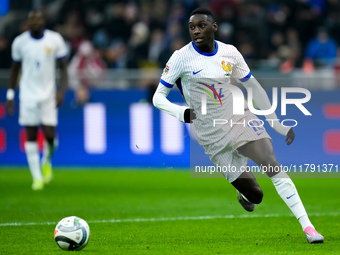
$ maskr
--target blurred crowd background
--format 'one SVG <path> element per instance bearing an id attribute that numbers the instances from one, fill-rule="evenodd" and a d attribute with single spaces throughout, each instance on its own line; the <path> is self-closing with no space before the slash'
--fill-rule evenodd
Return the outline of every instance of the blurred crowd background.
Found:
<path id="1" fill-rule="evenodd" d="M 125 87 L 132 84 L 123 80 L 136 78 L 133 82 L 136 87 L 145 87 L 158 82 L 156 78 L 173 52 L 189 42 L 188 27 L 188 19 L 191 11 L 198 7 L 207 7 L 213 11 L 219 26 L 216 39 L 236 46 L 243 55 L 252 71 L 267 71 L 283 75 L 290 75 L 298 70 L 301 74 L 322 76 L 325 72 L 333 78 L 340 72 L 340 1 L 334 0 L 218 0 L 145 0 L 126 1 L 102 0 L 68 0 L 11 0 L 0 18 L 0 69 L 9 69 L 11 64 L 10 47 L 15 37 L 26 29 L 25 22 L 28 11 L 35 7 L 41 7 L 47 18 L 47 27 L 62 34 L 69 47 L 69 67 L 71 86 L 74 88 L 105 85 L 109 87 Z M 326 87 L 340 87 L 337 82 Z M 79 75 L 81 70 L 86 70 L 85 75 Z M 324 70 L 318 75 L 317 70 Z M 117 76 L 124 78 L 117 80 Z"/>
<path id="2" fill-rule="evenodd" d="M 18 110 L 15 117 L 6 116 L 4 105 L 11 63 L 11 44 L 14 38 L 27 29 L 25 21 L 30 10 L 40 7 L 47 18 L 47 27 L 62 34 L 68 46 L 69 90 L 59 111 L 58 133 L 60 138 L 60 148 L 54 162 L 58 166 L 117 166 L 150 167 L 187 167 L 187 158 L 204 152 L 192 150 L 190 134 L 187 126 L 154 108 L 150 102 L 166 62 L 175 50 L 189 43 L 188 26 L 189 15 L 196 7 L 207 7 L 214 11 L 219 28 L 216 34 L 216 39 L 236 46 L 243 55 L 255 76 L 267 91 L 270 99 L 273 87 L 302 87 L 311 91 L 312 98 L 306 107 L 314 115 L 305 117 L 297 107 L 289 106 L 287 117 L 300 123 L 295 129 L 299 137 L 288 151 L 281 146 L 282 137 L 268 127 L 267 131 L 273 138 L 273 146 L 280 146 L 276 153 L 282 164 L 338 163 L 340 152 L 340 132 L 339 128 L 340 112 L 340 1 L 336 0 L 130 0 L 126 1 L 108 0 L 0 0 L 0 100 L 0 144 L 1 164 L 26 165 L 23 146 L 25 139 L 24 130 L 17 125 Z M 168 97 L 173 102 L 185 104 L 175 87 Z M 280 119 L 285 118 L 281 113 Z"/>

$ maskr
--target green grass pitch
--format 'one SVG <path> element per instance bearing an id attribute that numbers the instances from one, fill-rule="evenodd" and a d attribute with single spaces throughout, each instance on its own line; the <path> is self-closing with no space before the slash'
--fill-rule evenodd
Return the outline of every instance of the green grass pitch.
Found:
<path id="1" fill-rule="evenodd" d="M 234 188 L 225 179 L 191 179 L 189 171 L 170 171 L 165 169 L 151 170 L 121 170 L 87 169 L 83 170 L 57 169 L 52 183 L 41 192 L 31 191 L 31 178 L 28 170 L 1 168 L 0 173 L 0 254 L 65 254 L 55 243 L 53 236 L 55 224 L 64 217 L 75 215 L 85 219 L 89 224 L 91 233 L 88 245 L 79 253 L 90 254 L 310 254 L 340 254 L 340 213 L 339 178 L 297 178 L 293 179 L 313 223 L 317 229 L 325 238 L 325 244 L 308 244 L 299 224 L 276 192 L 269 178 L 259 178 L 258 181 L 264 192 L 264 201 L 256 207 L 254 213 L 248 213 L 238 204 Z"/>

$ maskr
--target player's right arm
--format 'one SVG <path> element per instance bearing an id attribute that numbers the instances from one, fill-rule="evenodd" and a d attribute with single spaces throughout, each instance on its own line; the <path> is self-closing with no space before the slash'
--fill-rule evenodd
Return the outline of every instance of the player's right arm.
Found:
<path id="1" fill-rule="evenodd" d="M 162 75 L 160 82 L 155 93 L 153 97 L 153 103 L 155 107 L 175 117 L 182 122 L 191 123 L 195 117 L 193 111 L 189 108 L 185 106 L 180 106 L 170 102 L 167 97 L 171 89 L 174 85 L 176 81 L 181 75 L 182 67 L 182 63 L 180 55 L 176 50 L 167 63 Z"/>
<path id="2" fill-rule="evenodd" d="M 12 48 L 12 58 L 13 60 L 10 72 L 9 83 L 9 85 L 6 96 L 7 101 L 6 102 L 6 110 L 8 114 L 13 115 L 14 113 L 14 102 L 15 90 L 17 86 L 18 79 L 21 67 L 21 57 L 19 47 L 19 43 L 17 39 L 13 41 Z"/>
<path id="3" fill-rule="evenodd" d="M 153 97 L 153 103 L 155 107 L 177 118 L 179 121 L 187 123 L 192 123 L 192 120 L 196 118 L 195 114 L 192 109 L 189 108 L 185 106 L 180 106 L 170 102 L 167 98 L 168 95 L 171 89 L 165 86 L 160 82 L 155 93 Z"/>

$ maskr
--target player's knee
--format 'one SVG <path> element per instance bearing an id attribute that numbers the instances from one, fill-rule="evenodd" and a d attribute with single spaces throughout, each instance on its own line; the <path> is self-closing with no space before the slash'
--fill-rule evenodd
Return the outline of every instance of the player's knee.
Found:
<path id="1" fill-rule="evenodd" d="M 44 134 L 45 138 L 45 140 L 49 143 L 53 143 L 55 136 L 54 130 L 45 130 Z"/>
<path id="2" fill-rule="evenodd" d="M 272 152 L 266 152 L 268 153 L 263 153 L 263 156 L 261 162 L 262 160 L 261 165 L 264 166 L 274 166 L 278 165 L 278 162 L 276 158 L 274 153 Z"/>
<path id="3" fill-rule="evenodd" d="M 54 142 L 54 136 L 49 136 L 47 137 L 46 135 L 45 140 L 46 140 L 48 144 L 53 144 Z"/>
<path id="4" fill-rule="evenodd" d="M 38 128 L 39 127 L 26 127 L 26 137 L 27 141 L 35 141 L 37 140 Z"/>
<path id="5" fill-rule="evenodd" d="M 26 140 L 30 142 L 35 142 L 37 139 L 37 135 L 27 135 Z"/>

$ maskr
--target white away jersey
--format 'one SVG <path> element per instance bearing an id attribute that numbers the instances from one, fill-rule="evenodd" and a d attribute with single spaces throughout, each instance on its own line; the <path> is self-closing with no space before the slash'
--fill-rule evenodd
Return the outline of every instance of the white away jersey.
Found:
<path id="1" fill-rule="evenodd" d="M 16 37 L 12 45 L 12 58 L 14 61 L 22 63 L 22 73 L 20 81 L 20 95 L 19 93 L 20 100 L 29 101 L 42 101 L 52 99 L 54 99 L 56 89 L 55 82 L 56 59 L 60 59 L 67 56 L 67 49 L 64 41 L 62 37 L 59 33 L 46 29 L 42 38 L 36 39 L 32 37 L 29 31 L 27 31 Z"/>
<path id="2" fill-rule="evenodd" d="M 160 81 L 163 85 L 170 88 L 176 83 L 185 99 L 189 107 L 195 110 L 197 118 L 194 122 L 194 126 L 197 139 L 201 145 L 207 145 L 218 141 L 227 136 L 230 132 L 232 128 L 229 124 L 213 127 L 213 123 L 215 119 L 221 119 L 229 121 L 232 119 L 242 120 L 242 116 L 233 116 L 233 97 L 230 91 L 237 88 L 229 82 L 231 77 L 243 82 L 249 79 L 251 75 L 249 68 L 241 54 L 234 46 L 215 41 L 216 48 L 214 52 L 210 53 L 203 53 L 191 42 L 173 54 L 169 60 L 165 68 Z M 202 97 L 205 97 L 206 104 L 206 111 L 202 110 Z M 240 126 L 234 128 L 243 128 Z M 241 103 L 244 104 L 243 98 Z"/>
<path id="3" fill-rule="evenodd" d="M 230 77 L 232 76 L 237 80 L 245 81 L 250 78 L 251 74 L 248 66 L 239 51 L 232 45 L 225 44 L 216 40 L 215 43 L 216 47 L 214 52 L 210 53 L 201 52 L 195 45 L 193 42 L 191 42 L 179 50 L 175 51 L 167 63 L 165 68 L 161 77 L 161 83 L 165 86 L 169 88 L 173 87 L 176 83 L 190 108 L 190 85 L 191 79 L 211 78 L 212 79 L 222 79 L 226 84 L 230 84 Z"/>

